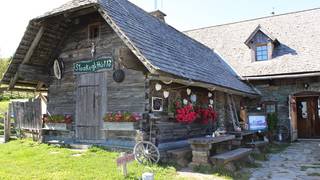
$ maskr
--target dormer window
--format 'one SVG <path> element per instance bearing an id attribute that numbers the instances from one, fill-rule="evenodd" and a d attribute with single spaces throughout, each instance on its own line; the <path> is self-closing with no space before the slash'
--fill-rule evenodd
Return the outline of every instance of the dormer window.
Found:
<path id="1" fill-rule="evenodd" d="M 278 40 L 265 30 L 259 25 L 249 37 L 245 42 L 245 43 L 251 50 L 252 58 L 252 62 L 266 61 L 272 59 L 273 57 L 273 53 L 274 47 L 278 45 L 279 44 Z"/>
<path id="2" fill-rule="evenodd" d="M 255 51 L 256 57 L 255 55 L 256 61 L 264 61 L 269 59 L 268 56 L 268 45 L 266 44 L 262 44 L 264 45 L 257 45 Z"/>

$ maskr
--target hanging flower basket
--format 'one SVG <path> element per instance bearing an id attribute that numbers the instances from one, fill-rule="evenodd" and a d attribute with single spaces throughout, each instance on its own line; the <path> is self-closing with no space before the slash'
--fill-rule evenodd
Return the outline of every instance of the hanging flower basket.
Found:
<path id="1" fill-rule="evenodd" d="M 211 122 L 215 122 L 217 118 L 217 114 L 214 110 L 212 106 L 213 105 L 203 106 L 195 106 L 190 102 L 187 100 L 179 100 L 174 103 L 175 108 L 175 116 L 177 121 L 184 124 L 190 124 L 196 122 L 206 125 L 211 121 Z M 187 102 L 182 102 L 185 101 Z"/>

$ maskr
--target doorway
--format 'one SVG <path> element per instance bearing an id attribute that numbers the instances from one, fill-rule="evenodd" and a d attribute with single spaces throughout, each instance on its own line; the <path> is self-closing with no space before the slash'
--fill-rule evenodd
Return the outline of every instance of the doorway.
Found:
<path id="1" fill-rule="evenodd" d="M 297 124 L 298 138 L 320 138 L 320 121 L 319 114 L 320 116 L 319 110 L 320 112 L 320 102 L 319 95 L 314 94 L 311 94 L 307 95 L 298 95 L 295 97 L 296 101 L 296 112 Z"/>
<path id="2" fill-rule="evenodd" d="M 78 142 L 99 142 L 104 139 L 103 126 L 103 117 L 107 110 L 106 104 L 107 100 L 107 72 L 100 72 L 98 73 L 93 73 L 81 74 L 77 75 L 76 88 L 77 86 L 76 93 L 76 138 Z"/>

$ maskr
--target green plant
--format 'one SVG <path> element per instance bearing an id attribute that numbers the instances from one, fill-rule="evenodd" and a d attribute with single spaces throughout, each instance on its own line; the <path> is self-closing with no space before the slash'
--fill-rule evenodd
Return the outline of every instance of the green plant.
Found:
<path id="1" fill-rule="evenodd" d="M 274 140 L 275 135 L 277 127 L 278 119 L 277 115 L 275 114 L 277 113 L 270 113 L 270 115 L 269 113 L 267 117 L 268 131 L 268 137 L 271 142 Z"/>
<path id="2" fill-rule="evenodd" d="M 88 151 L 80 152 L 60 147 L 50 146 L 33 142 L 29 139 L 11 141 L 6 144 L 0 144 L 0 164 L 6 164 L 0 167 L 0 179 L 71 179 L 114 179 L 118 180 L 133 179 L 140 179 L 142 174 L 145 172 L 153 172 L 156 180 L 162 180 L 175 179 L 176 175 L 176 171 L 174 167 L 157 165 L 147 166 L 141 165 L 136 162 L 129 163 L 127 167 L 128 173 L 128 177 L 123 176 L 120 170 L 117 170 L 116 160 L 119 156 L 119 153 L 106 151 L 98 147 L 91 147 Z M 73 156 L 76 154 L 74 153 L 81 154 L 81 156 Z"/>
<path id="3" fill-rule="evenodd" d="M 53 116 L 48 116 L 47 121 L 45 122 L 54 123 L 64 123 L 65 121 L 65 117 L 62 115 L 51 115 Z"/>

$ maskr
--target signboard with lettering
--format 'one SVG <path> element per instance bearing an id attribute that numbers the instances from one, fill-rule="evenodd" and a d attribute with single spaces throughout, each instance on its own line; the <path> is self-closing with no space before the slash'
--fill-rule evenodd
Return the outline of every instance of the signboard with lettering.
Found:
<path id="1" fill-rule="evenodd" d="M 127 163 L 131 162 L 135 160 L 135 158 L 134 154 L 131 154 L 121 153 L 121 156 L 116 160 L 117 166 L 122 166 L 123 175 L 126 176 L 128 175 L 127 170 Z"/>
<path id="2" fill-rule="evenodd" d="M 97 71 L 105 69 L 111 69 L 113 66 L 113 59 L 110 57 L 103 57 L 105 58 L 100 58 L 92 60 L 84 61 L 82 61 L 74 63 L 74 72 L 79 73 L 97 72 Z"/>
<path id="3" fill-rule="evenodd" d="M 135 159 L 135 158 L 134 154 L 126 154 L 124 155 L 123 155 L 117 159 L 117 165 L 120 166 L 128 163 L 129 162 L 134 161 Z"/>

